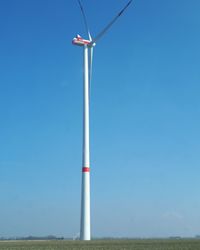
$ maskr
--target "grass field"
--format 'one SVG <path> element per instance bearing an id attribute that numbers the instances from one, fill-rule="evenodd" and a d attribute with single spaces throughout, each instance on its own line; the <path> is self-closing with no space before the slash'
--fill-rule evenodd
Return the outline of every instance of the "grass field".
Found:
<path id="1" fill-rule="evenodd" d="M 70 241 L 64 241 L 66 240 L 60 241 L 6 241 L 8 242 L 2 241 L 0 243 L 0 250 L 63 250 L 67 249 L 76 250 L 90 250 L 94 249 L 103 250 L 127 250 L 131 249 L 136 250 L 200 250 L 200 240 L 179 239 L 181 240 L 95 240 L 90 242 Z"/>

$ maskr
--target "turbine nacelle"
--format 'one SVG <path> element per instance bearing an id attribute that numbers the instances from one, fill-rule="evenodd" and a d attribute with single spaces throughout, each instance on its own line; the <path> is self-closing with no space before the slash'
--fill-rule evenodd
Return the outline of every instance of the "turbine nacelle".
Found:
<path id="1" fill-rule="evenodd" d="M 73 37 L 72 44 L 79 46 L 85 46 L 86 45 L 90 47 L 94 47 L 96 44 L 95 43 L 91 43 L 91 41 L 89 40 L 83 39 L 78 33 L 77 35 L 74 39 Z"/>

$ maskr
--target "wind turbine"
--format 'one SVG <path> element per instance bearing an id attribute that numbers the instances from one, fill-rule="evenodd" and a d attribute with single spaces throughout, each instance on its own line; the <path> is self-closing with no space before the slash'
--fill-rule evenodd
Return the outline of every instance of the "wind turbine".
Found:
<path id="1" fill-rule="evenodd" d="M 82 151 L 83 149 L 82 160 L 82 180 L 81 203 L 81 214 L 80 237 L 81 240 L 91 240 L 90 217 L 90 154 L 89 135 L 90 137 L 89 128 L 89 111 L 90 91 L 92 71 L 93 49 L 100 38 L 101 38 L 123 13 L 128 7 L 131 4 L 132 0 L 129 1 L 125 6 L 99 34 L 94 38 L 92 38 L 83 6 L 80 0 L 77 1 L 79 5 L 82 13 L 85 27 L 88 35 L 88 39 L 84 39 L 78 34 L 72 41 L 73 44 L 83 47 L 83 60 L 84 58 L 83 65 L 83 100 L 83 146 Z"/>

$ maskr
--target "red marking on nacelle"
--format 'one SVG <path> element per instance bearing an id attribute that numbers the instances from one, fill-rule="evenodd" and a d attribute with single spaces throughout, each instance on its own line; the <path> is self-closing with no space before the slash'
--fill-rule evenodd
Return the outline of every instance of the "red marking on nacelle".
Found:
<path id="1" fill-rule="evenodd" d="M 83 167 L 82 170 L 82 172 L 90 172 L 90 168 L 86 167 Z"/>

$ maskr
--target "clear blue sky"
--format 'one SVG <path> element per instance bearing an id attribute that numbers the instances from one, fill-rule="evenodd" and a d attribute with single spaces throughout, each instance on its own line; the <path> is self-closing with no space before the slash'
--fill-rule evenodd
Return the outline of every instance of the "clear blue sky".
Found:
<path id="1" fill-rule="evenodd" d="M 200 132 L 200 45 L 200 0 L 174 0 L 136 0 L 122 17 L 96 46 L 95 51 L 91 107 L 91 180 L 92 232 L 93 236 L 108 236 L 149 237 L 178 235 L 189 236 L 200 234 L 200 201 L 199 197 L 200 183 Z M 85 35 L 81 14 L 76 0 L 5 0 L 0 2 L 0 197 L 0 236 L 16 236 L 53 234 L 68 237 L 76 235 L 79 230 L 80 212 L 81 159 L 82 135 L 82 49 L 71 45 L 71 40 L 77 33 Z M 96 35 L 126 2 L 125 0 L 105 0 L 99 1 L 83 0 L 90 25 L 92 34 Z"/>

